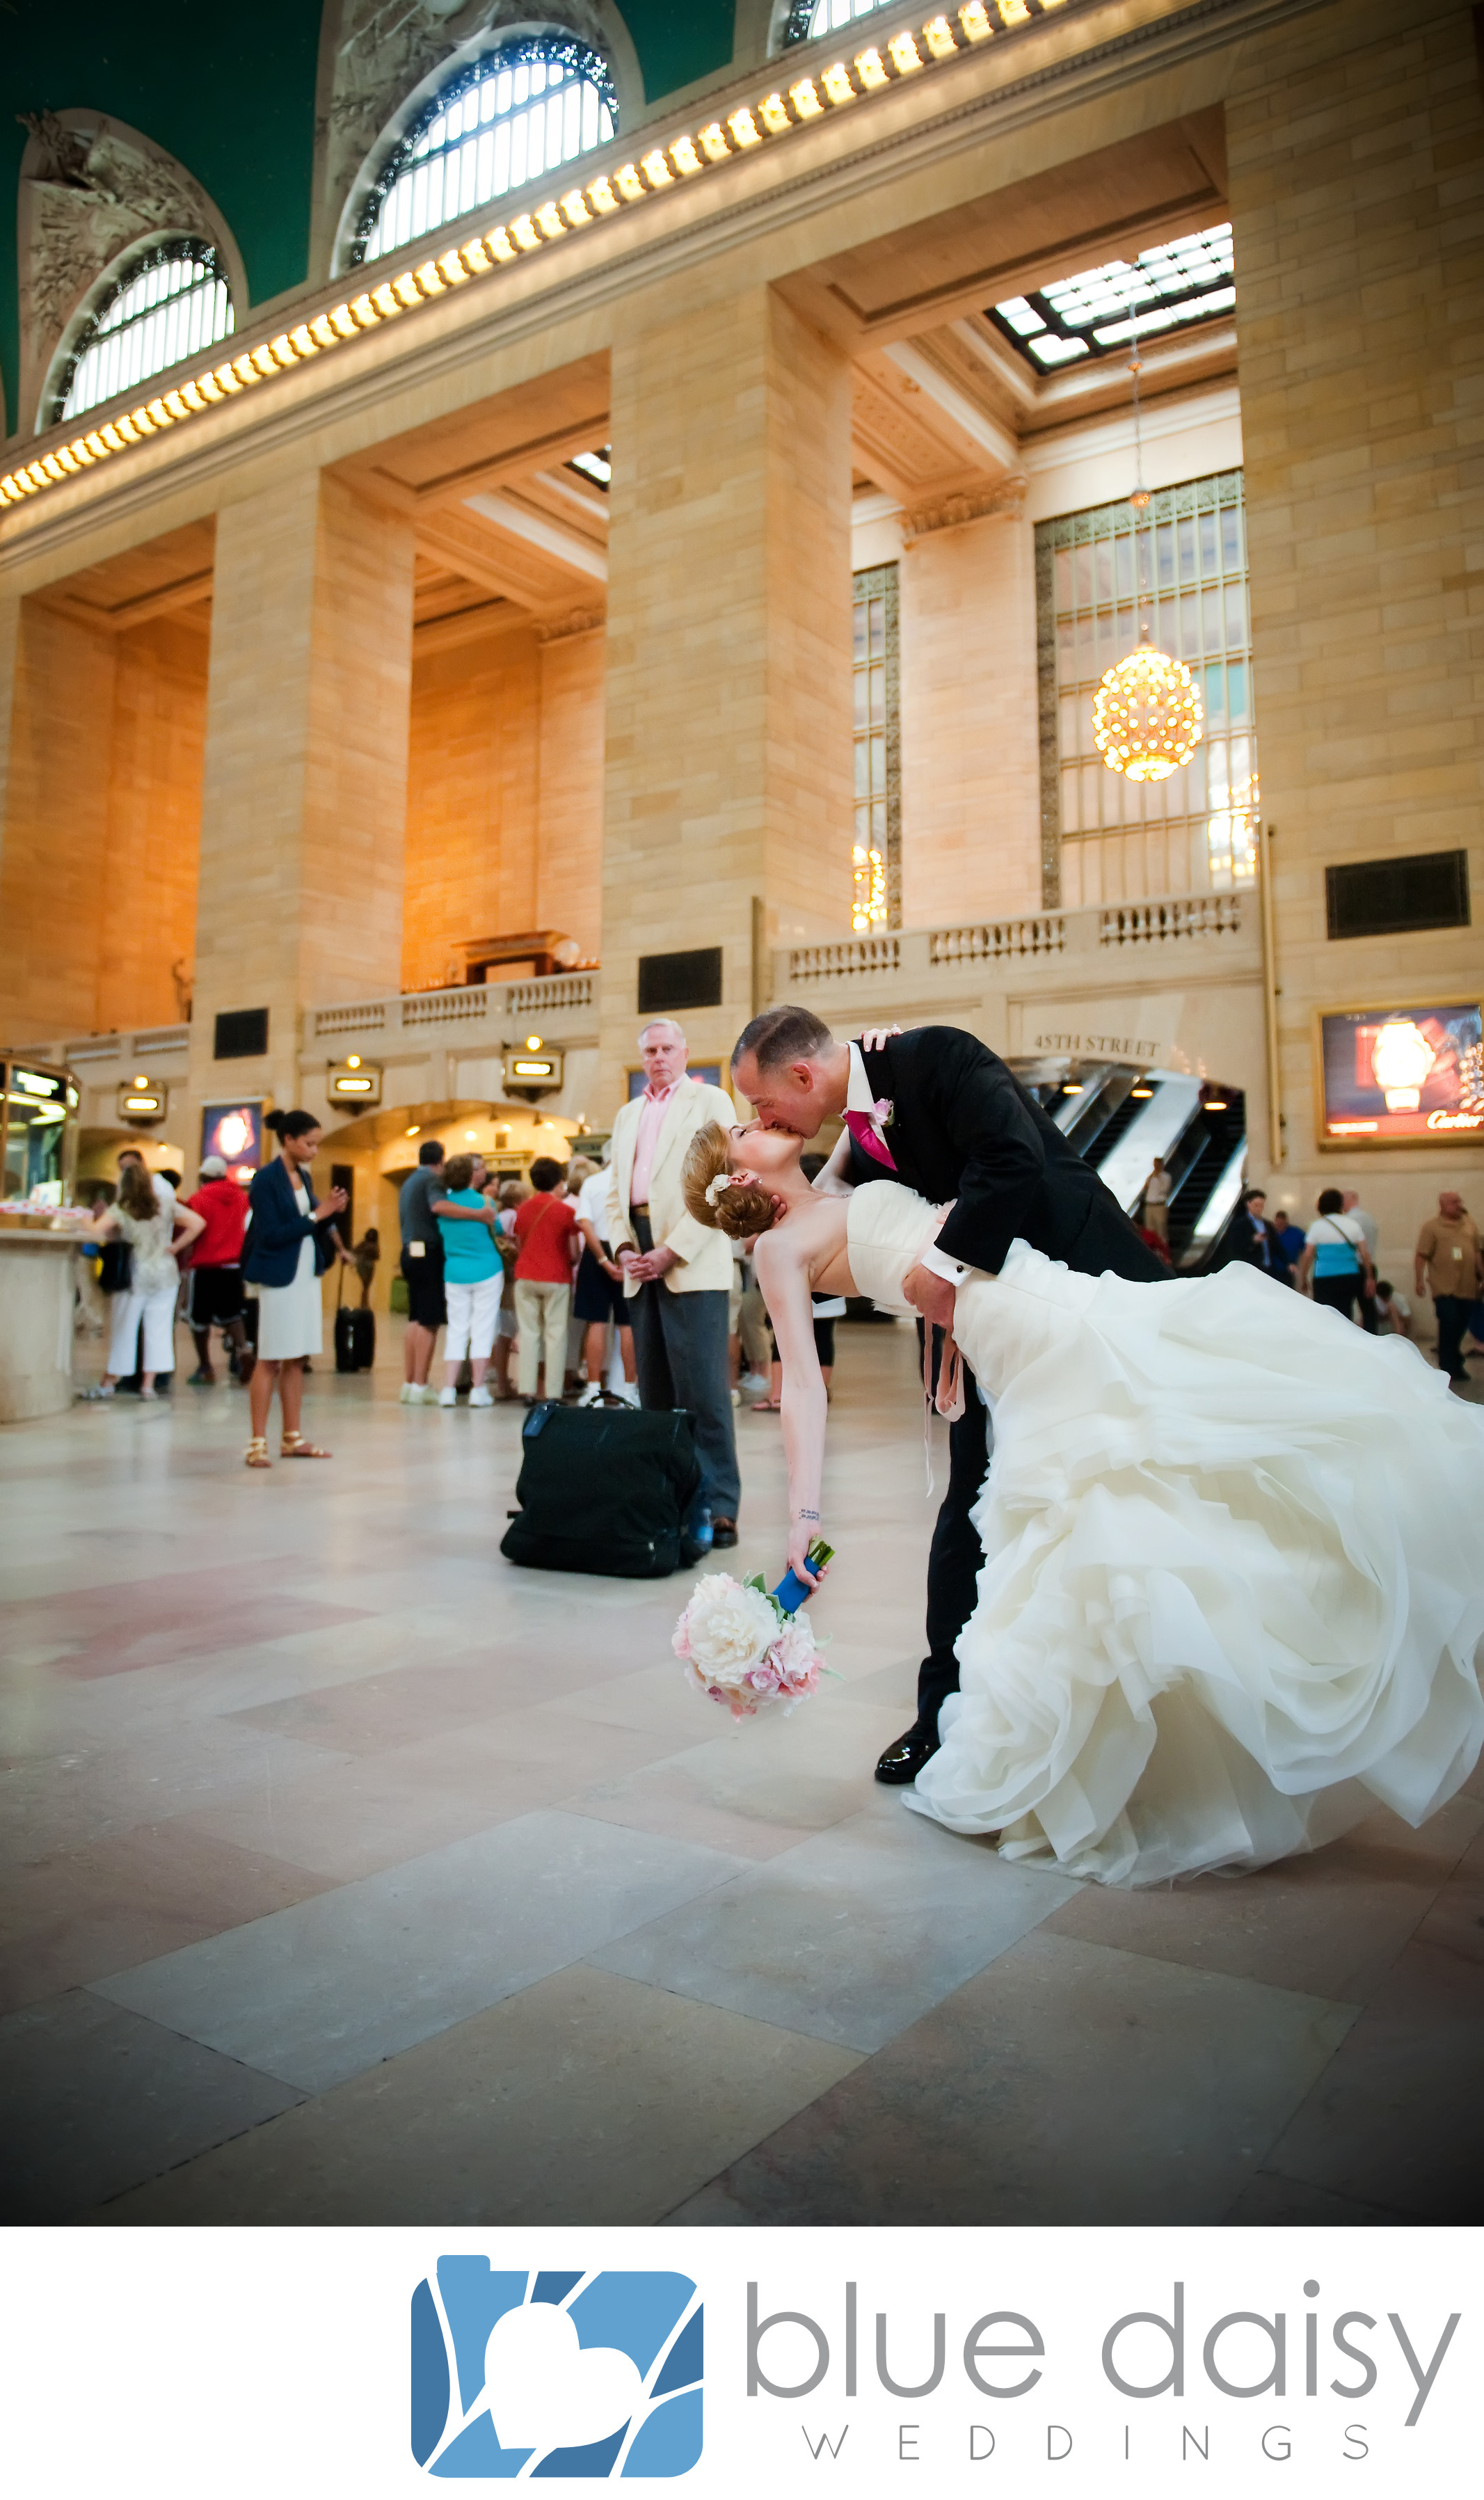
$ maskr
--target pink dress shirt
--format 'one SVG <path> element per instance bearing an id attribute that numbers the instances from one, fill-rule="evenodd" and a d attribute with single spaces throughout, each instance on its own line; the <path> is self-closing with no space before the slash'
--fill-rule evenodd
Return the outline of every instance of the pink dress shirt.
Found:
<path id="1" fill-rule="evenodd" d="M 656 1093 L 652 1086 L 647 1086 L 642 1099 L 643 1104 L 637 1134 L 630 1190 L 630 1203 L 643 1206 L 648 1201 L 654 1157 L 667 1108 L 678 1085 L 687 1081 L 683 1076 L 662 1092 Z"/>

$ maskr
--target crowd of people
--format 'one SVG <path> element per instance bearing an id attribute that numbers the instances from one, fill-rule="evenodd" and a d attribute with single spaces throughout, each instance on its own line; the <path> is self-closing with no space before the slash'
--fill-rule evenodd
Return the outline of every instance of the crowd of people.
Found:
<path id="1" fill-rule="evenodd" d="M 406 1289 L 403 1404 L 482 1408 L 544 1398 L 690 1410 L 716 1545 L 735 1545 L 741 1491 L 734 1411 L 778 1412 L 782 1367 L 747 1245 L 694 1223 L 680 1192 L 685 1154 L 701 1129 L 731 1124 L 734 1107 L 721 1088 L 689 1077 L 683 1030 L 662 1017 L 640 1035 L 643 1086 L 618 1109 L 607 1159 L 537 1157 L 525 1176 L 493 1175 L 481 1158 L 425 1138 L 399 1197 L 400 1274 Z M 315 1115 L 300 1110 L 268 1114 L 278 1150 L 244 1189 L 218 1158 L 204 1159 L 196 1192 L 181 1198 L 180 1172 L 149 1172 L 137 1147 L 119 1153 L 116 1181 L 92 1184 L 90 1220 L 80 1235 L 79 1329 L 110 1338 L 101 1382 L 80 1394 L 100 1402 L 129 1389 L 151 1402 L 175 1369 L 175 1325 L 183 1320 L 197 1352 L 189 1386 L 216 1385 L 213 1336 L 250 1407 L 249 1467 L 269 1466 L 268 1419 L 278 1390 L 283 1459 L 329 1457 L 301 1428 L 304 1378 L 323 1345 L 321 1275 L 338 1259 L 357 1276 L 366 1305 L 381 1253 L 375 1227 L 349 1247 L 340 1236 L 345 1191 L 313 1197 L 309 1176 L 322 1136 Z M 1249 1186 L 1206 1265 L 1244 1261 L 1374 1332 L 1418 1339 L 1422 1305 L 1433 1302 L 1439 1368 L 1463 1386 L 1468 1354 L 1484 1352 L 1484 1242 L 1458 1191 L 1444 1190 L 1417 1234 L 1410 1295 L 1378 1272 L 1379 1226 L 1353 1190 L 1322 1189 L 1307 1227 Z M 1137 1214 L 1145 1243 L 1167 1262 L 1172 1175 L 1155 1157 Z M 814 1341 L 828 1395 L 840 1300 L 814 1299 Z M 442 1381 L 431 1379 L 441 1331 L 445 1338 Z"/>
<path id="2" fill-rule="evenodd" d="M 1318 1193 L 1313 1219 L 1305 1229 L 1281 1205 L 1269 1217 L 1267 1192 L 1256 1184 L 1245 1189 L 1234 1216 L 1206 1263 L 1207 1269 L 1243 1260 L 1356 1323 L 1369 1335 L 1393 1333 L 1417 1342 L 1419 1306 L 1431 1299 L 1435 1313 L 1438 1365 L 1456 1386 L 1467 1383 L 1466 1353 L 1484 1351 L 1484 1239 L 1456 1189 L 1440 1192 L 1435 1213 L 1423 1220 L 1413 1253 L 1412 1298 L 1379 1272 L 1379 1224 L 1352 1189 L 1327 1188 Z M 1168 1259 L 1168 1209 L 1172 1178 L 1157 1156 L 1143 1190 L 1138 1226 L 1146 1243 Z"/>

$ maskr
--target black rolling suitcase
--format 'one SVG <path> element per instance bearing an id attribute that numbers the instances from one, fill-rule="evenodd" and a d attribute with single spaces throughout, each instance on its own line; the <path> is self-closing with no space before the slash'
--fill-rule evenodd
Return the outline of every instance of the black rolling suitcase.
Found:
<path id="1" fill-rule="evenodd" d="M 511 1562 L 533 1567 L 624 1577 L 662 1577 L 700 1558 L 690 1533 L 702 1481 L 688 1414 L 680 1409 L 644 1413 L 626 1408 L 567 1408 L 544 1402 L 531 1409 L 522 1431 L 522 1463 L 515 1492 L 521 1508 L 514 1514 L 499 1550 Z"/>
<path id="2" fill-rule="evenodd" d="M 372 1367 L 375 1360 L 376 1332 L 375 1313 L 368 1308 L 346 1307 L 338 1297 L 334 1332 L 335 1361 L 337 1373 L 351 1373 Z M 341 1292 L 345 1269 L 341 1270 Z"/>

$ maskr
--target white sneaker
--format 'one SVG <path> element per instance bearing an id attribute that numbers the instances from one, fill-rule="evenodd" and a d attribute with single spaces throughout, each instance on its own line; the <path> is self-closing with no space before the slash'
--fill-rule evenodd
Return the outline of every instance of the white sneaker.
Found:
<path id="1" fill-rule="evenodd" d="M 626 1382 L 614 1393 L 623 1403 L 636 1410 L 640 1410 L 641 1402 L 636 1385 Z"/>
<path id="2" fill-rule="evenodd" d="M 740 1386 L 742 1394 L 749 1396 L 768 1396 L 770 1385 L 768 1377 L 756 1372 L 748 1372 L 741 1379 Z"/>
<path id="3" fill-rule="evenodd" d="M 399 1395 L 399 1402 L 405 1405 L 421 1404 L 421 1391 L 412 1383 L 405 1381 L 402 1385 Z"/>
<path id="4" fill-rule="evenodd" d="M 600 1384 L 588 1383 L 576 1402 L 578 1407 L 590 1407 L 602 1403 L 603 1392 Z"/>
<path id="5" fill-rule="evenodd" d="M 730 1393 L 731 1403 L 734 1409 L 740 1408 L 742 1400 L 740 1388 L 733 1388 Z"/>
<path id="6" fill-rule="evenodd" d="M 440 1407 L 447 1409 L 456 1408 L 458 1400 L 456 1388 L 445 1386 L 438 1396 L 437 1401 Z M 430 1390 L 424 1393 L 425 1400 L 431 1399 L 434 1393 Z"/>
<path id="7" fill-rule="evenodd" d="M 469 1400 L 470 1408 L 491 1408 L 496 1401 L 486 1387 L 479 1385 L 471 1390 Z"/>

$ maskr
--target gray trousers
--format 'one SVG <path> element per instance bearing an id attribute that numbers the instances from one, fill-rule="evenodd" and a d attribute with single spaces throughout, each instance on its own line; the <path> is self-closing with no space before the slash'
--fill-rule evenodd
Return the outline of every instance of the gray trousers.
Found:
<path id="1" fill-rule="evenodd" d="M 716 1517 L 736 1518 L 740 1502 L 740 1484 L 729 1379 L 727 1290 L 674 1294 L 663 1281 L 646 1282 L 626 1304 L 626 1314 L 633 1324 L 640 1402 L 643 1410 L 688 1409 L 693 1417 L 697 1455 L 703 1470 L 703 1497 Z"/>

